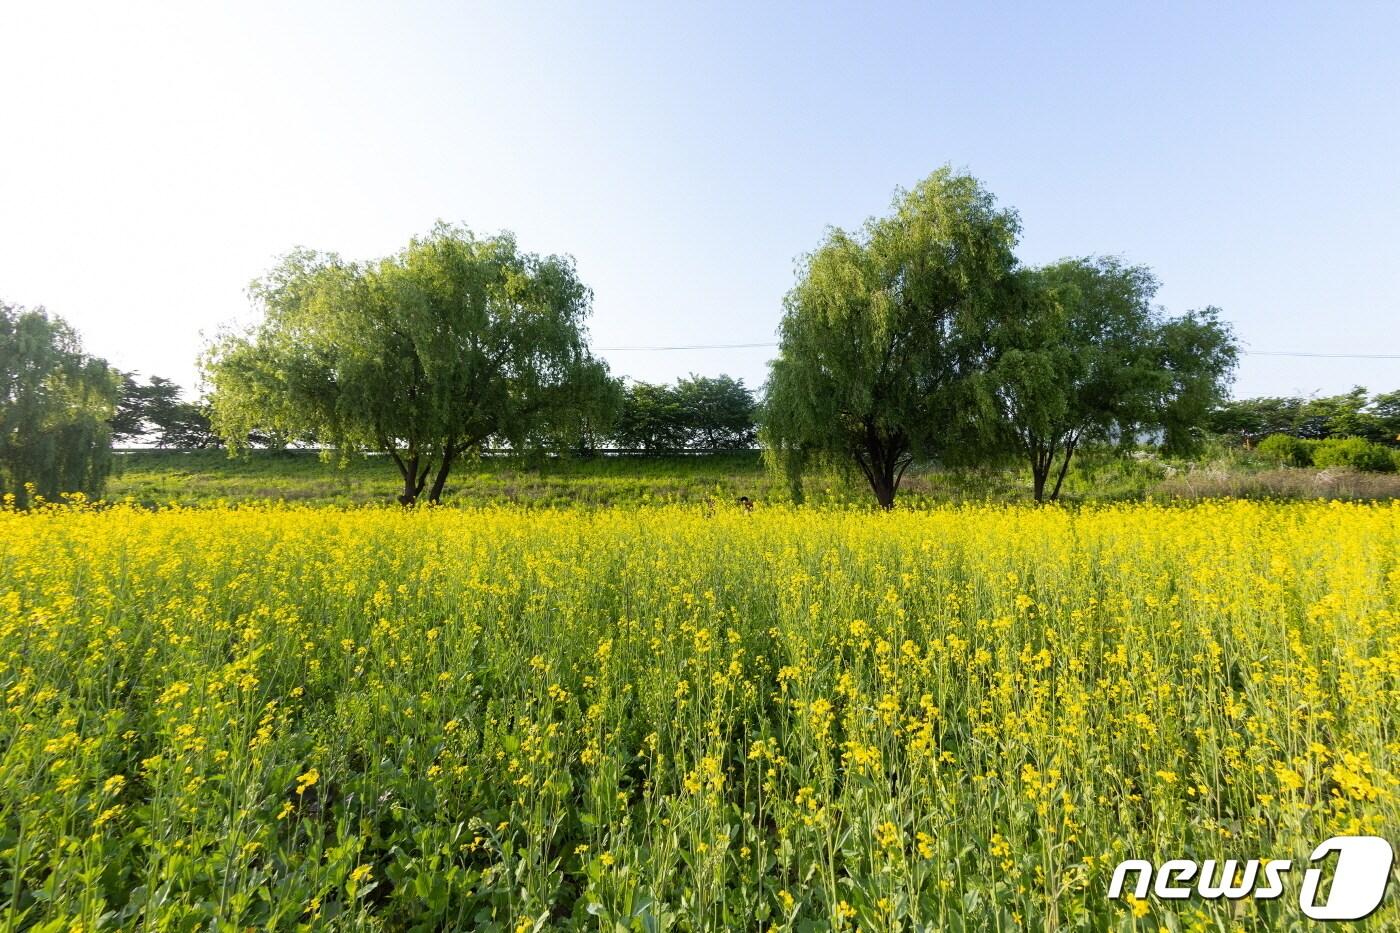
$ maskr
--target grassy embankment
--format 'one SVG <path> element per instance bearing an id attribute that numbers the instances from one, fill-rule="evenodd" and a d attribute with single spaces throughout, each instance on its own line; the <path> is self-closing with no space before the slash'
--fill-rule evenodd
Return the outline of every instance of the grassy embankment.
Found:
<path id="1" fill-rule="evenodd" d="M 629 456 L 525 461 L 520 458 L 486 458 L 460 465 L 449 482 L 445 503 L 459 505 L 587 506 L 594 507 L 729 502 L 744 494 L 764 505 L 789 501 L 785 481 L 765 470 L 757 453 L 745 453 L 680 457 Z M 394 466 L 383 457 L 355 457 L 345 464 L 322 461 L 314 451 L 256 452 L 235 459 L 217 451 L 148 451 L 121 452 L 106 497 L 110 502 L 129 499 L 146 506 L 280 501 L 312 505 L 392 504 L 401 484 Z M 1164 500 L 1220 497 L 1382 499 L 1400 496 L 1400 476 L 1333 470 L 1275 468 L 1240 453 L 1221 454 L 1202 462 L 1165 462 L 1151 457 L 1127 458 L 1092 452 L 1077 458 L 1066 480 L 1063 499 L 1068 502 L 1136 500 L 1149 496 Z M 1021 502 L 1029 497 L 1029 476 L 1013 468 L 963 474 L 917 467 L 906 476 L 899 503 L 918 507 L 940 502 Z M 869 506 L 872 499 L 860 476 L 828 472 L 808 479 L 808 499 L 817 504 Z"/>

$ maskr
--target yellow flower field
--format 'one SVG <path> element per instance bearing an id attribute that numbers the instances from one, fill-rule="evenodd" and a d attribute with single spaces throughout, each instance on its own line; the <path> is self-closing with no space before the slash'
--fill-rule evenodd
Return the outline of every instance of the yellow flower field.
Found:
<path id="1" fill-rule="evenodd" d="M 1295 874 L 1278 900 L 1109 900 L 1112 868 L 1125 858 L 1292 859 L 1299 867 L 1332 834 L 1400 834 L 1400 505 L 1229 503 L 1190 506 L 964 507 L 876 514 L 853 511 L 666 508 L 603 511 L 57 508 L 34 514 L 0 513 L 1 909 L 5 929 L 365 928 L 370 929 L 1157 929 L 1303 929 Z M 1400 924 L 1392 896 L 1360 929 Z"/>

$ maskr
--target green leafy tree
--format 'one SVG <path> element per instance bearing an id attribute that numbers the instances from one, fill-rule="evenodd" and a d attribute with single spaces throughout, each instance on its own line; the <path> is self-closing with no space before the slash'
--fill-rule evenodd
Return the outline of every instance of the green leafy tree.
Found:
<path id="1" fill-rule="evenodd" d="M 1368 410 L 1379 430 L 1377 440 L 1391 446 L 1400 445 L 1400 389 L 1386 393 L 1378 394 L 1372 399 Z"/>
<path id="2" fill-rule="evenodd" d="M 182 420 L 190 404 L 183 400 L 181 387 L 172 381 L 158 376 L 151 376 L 144 390 L 144 418 L 148 426 L 150 434 L 154 436 L 159 446 L 169 446 L 166 435 L 174 425 Z"/>
<path id="3" fill-rule="evenodd" d="M 693 375 L 680 379 L 674 386 L 635 382 L 627 387 L 616 424 L 615 441 L 622 449 L 654 451 L 749 449 L 756 441 L 755 400 L 742 381 L 726 376 L 704 377 Z"/>
<path id="4" fill-rule="evenodd" d="M 218 441 L 203 406 L 183 400 L 181 387 L 172 381 L 158 376 L 151 376 L 143 386 L 132 374 L 123 374 L 121 391 L 115 415 L 111 420 L 114 441 L 123 442 L 151 439 L 160 447 L 171 447 L 181 449 L 199 449 L 216 445 Z"/>
<path id="5" fill-rule="evenodd" d="M 244 446 L 251 431 L 263 431 L 291 441 L 312 439 L 346 454 L 361 450 L 383 451 L 396 464 L 403 482 L 400 503 L 439 502 L 452 467 L 466 453 L 490 441 L 518 448 L 564 423 L 566 412 L 585 410 L 608 385 L 605 367 L 586 349 L 584 325 L 592 299 L 569 258 L 523 253 L 509 234 L 479 239 L 465 229 L 441 224 L 387 260 L 362 264 L 304 250 L 293 253 L 251 289 L 266 314 L 261 325 L 246 334 L 225 336 L 205 358 L 214 427 L 234 451 Z"/>
<path id="6" fill-rule="evenodd" d="M 1379 417 L 1375 407 L 1369 400 L 1365 387 L 1357 386 L 1348 392 L 1332 396 L 1315 397 L 1306 400 L 1301 407 L 1294 433 L 1304 438 L 1321 439 L 1336 437 L 1359 437 L 1374 441 L 1386 441 L 1388 431 L 1383 417 Z"/>
<path id="7" fill-rule="evenodd" d="M 94 498 L 100 494 L 111 465 L 111 425 L 120 389 L 120 375 L 100 359 L 84 354 L 77 334 L 62 319 L 48 315 L 43 309 L 28 310 L 0 302 L 0 492 L 12 494 L 20 507 L 28 503 L 28 486 L 49 500 L 67 492 L 81 492 Z"/>
<path id="8" fill-rule="evenodd" d="M 1271 435 L 1295 433 L 1304 400 L 1298 397 L 1258 397 L 1248 399 L 1223 401 L 1208 415 L 1207 428 L 1218 436 L 1235 441 L 1247 447 L 1253 447 Z"/>
<path id="9" fill-rule="evenodd" d="M 678 380 L 675 391 L 683 415 L 687 447 L 697 450 L 738 450 L 751 448 L 756 441 L 756 404 L 752 393 L 742 382 L 725 375 L 714 377 L 692 376 Z"/>
<path id="10" fill-rule="evenodd" d="M 1042 501 L 1052 470 L 1057 475 L 1049 497 L 1056 500 L 1073 455 L 1082 443 L 1104 438 L 1125 419 L 1138 415 L 1128 407 L 1142 404 L 1142 378 L 1152 326 L 1150 303 L 1158 284 L 1146 267 L 1124 265 L 1113 259 L 1074 259 L 1022 274 L 1021 314 L 1010 317 L 997 333 L 998 352 L 990 380 L 1013 447 L 1031 463 L 1034 499 Z"/>
<path id="11" fill-rule="evenodd" d="M 1199 454 L 1208 436 L 1207 426 L 1210 413 L 1225 397 L 1238 363 L 1239 347 L 1231 327 L 1221 319 L 1218 307 L 1188 311 L 1180 316 L 1157 318 L 1152 340 L 1148 343 L 1147 394 L 1135 422 L 1125 421 L 1120 439 L 1129 440 L 1132 432 L 1161 431 L 1163 451 L 1178 456 L 1193 456 Z"/>
<path id="12" fill-rule="evenodd" d="M 580 368 L 576 374 L 576 394 L 572 404 L 554 407 L 541 415 L 523 444 L 540 454 L 572 455 L 586 457 L 594 455 L 613 435 L 624 400 L 624 392 L 620 381 L 611 377 L 604 366 Z"/>
<path id="13" fill-rule="evenodd" d="M 206 408 L 201 404 L 185 401 L 181 401 L 163 413 L 153 422 L 156 429 L 157 446 L 186 450 L 201 449 L 220 446 L 220 439 L 214 431 Z"/>
<path id="14" fill-rule="evenodd" d="M 616 444 L 622 449 L 654 452 L 680 450 L 686 446 L 688 433 L 686 412 L 681 399 L 672 386 L 633 381 L 627 386 L 615 429 Z"/>
<path id="15" fill-rule="evenodd" d="M 986 414 L 976 402 L 989 351 L 988 333 L 998 316 L 1010 310 L 1018 221 L 1013 211 L 1001 209 L 976 179 L 944 167 L 908 191 L 897 192 L 890 216 L 869 220 L 858 235 L 834 228 L 802 265 L 797 284 L 786 297 L 779 354 L 770 366 L 761 421 L 768 462 L 786 471 L 799 498 L 803 468 L 814 455 L 856 465 L 867 480 L 880 507 L 891 508 L 904 473 L 917 456 L 955 462 L 971 449 Z"/>
<path id="16" fill-rule="evenodd" d="M 1057 499 L 1075 452 L 1088 442 L 1130 439 L 1145 430 L 1162 432 L 1168 444 L 1178 450 L 1189 449 L 1212 406 L 1219 400 L 1236 356 L 1234 341 L 1213 310 L 1166 319 L 1152 304 L 1158 282 L 1147 267 L 1127 265 L 1111 257 L 1068 259 L 1022 275 L 1021 313 L 1010 317 L 997 334 L 991 383 L 1013 448 L 1030 463 L 1035 501 L 1048 498 Z"/>
<path id="17" fill-rule="evenodd" d="M 133 373 L 121 373 L 120 378 L 120 386 L 113 416 L 109 421 L 112 433 L 112 440 L 118 444 L 142 439 L 148 431 L 148 425 L 146 421 L 146 387 L 137 381 Z"/>
<path id="18" fill-rule="evenodd" d="M 1209 416 L 1209 427 L 1216 434 L 1240 439 L 1246 446 L 1251 446 L 1269 435 L 1284 434 L 1315 440 L 1333 437 L 1355 436 L 1392 446 L 1400 441 L 1400 391 L 1379 394 L 1369 399 L 1365 387 L 1354 387 L 1351 391 L 1337 395 L 1311 398 L 1257 398 L 1222 402 Z"/>

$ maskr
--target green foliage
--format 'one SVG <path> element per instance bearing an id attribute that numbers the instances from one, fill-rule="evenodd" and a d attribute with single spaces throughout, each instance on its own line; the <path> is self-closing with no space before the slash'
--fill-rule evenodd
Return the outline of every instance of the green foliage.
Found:
<path id="1" fill-rule="evenodd" d="M 183 400 L 181 387 L 170 380 L 152 375 L 144 386 L 130 374 L 123 374 L 121 392 L 115 415 L 111 420 L 114 440 L 118 442 L 153 440 L 157 446 L 181 449 L 200 449 L 219 444 L 203 406 Z"/>
<path id="2" fill-rule="evenodd" d="M 624 449 L 650 451 L 679 450 L 685 446 L 686 434 L 686 413 L 674 389 L 668 386 L 639 382 L 634 382 L 627 386 L 614 432 L 617 446 Z"/>
<path id="3" fill-rule="evenodd" d="M 860 234 L 834 229 L 805 260 L 795 288 L 786 296 L 779 355 L 771 365 L 762 417 L 762 436 L 775 463 L 798 479 L 811 454 L 825 454 L 858 466 L 882 507 L 890 508 L 905 472 L 917 457 L 956 462 L 970 451 L 986 413 L 978 401 L 978 369 L 986 357 L 989 327 L 1009 310 L 1019 222 L 1013 211 L 1001 209 L 976 179 L 944 167 L 895 199 L 890 216 L 868 220 Z"/>
<path id="4" fill-rule="evenodd" d="M 294 252 L 251 289 L 266 314 L 263 323 L 249 334 L 225 336 L 209 353 L 205 367 L 213 388 L 211 420 L 232 449 L 242 449 L 250 433 L 261 430 L 288 440 L 314 440 L 347 455 L 364 449 L 388 453 L 404 481 L 400 502 L 411 505 L 425 492 L 430 503 L 439 501 L 452 466 L 462 457 L 485 443 L 523 448 L 544 438 L 557 442 L 584 437 L 615 396 L 604 365 L 589 354 L 583 331 L 592 293 L 578 279 L 571 258 L 523 253 L 509 234 L 479 239 L 465 229 L 441 224 L 391 258 L 363 265 L 304 250 Z"/>
<path id="5" fill-rule="evenodd" d="M 1303 402 L 1299 397 L 1259 397 L 1247 399 L 1222 401 L 1208 416 L 1206 426 L 1211 432 L 1247 446 L 1255 444 L 1272 434 L 1291 434 L 1296 428 Z"/>
<path id="6" fill-rule="evenodd" d="M 1238 354 L 1232 336 L 1213 308 L 1167 319 L 1151 305 L 1158 283 L 1147 267 L 1126 265 L 1112 257 L 1069 259 L 1019 276 L 1021 313 L 1009 317 L 994 335 L 991 384 L 1010 445 L 1031 464 L 1034 498 L 1043 499 L 1052 471 L 1056 477 L 1048 498 L 1057 499 L 1073 455 L 1084 442 L 1129 439 L 1144 430 L 1161 430 L 1168 449 L 1185 452 L 1198 442 L 1198 430 L 1212 406 L 1219 401 Z"/>
<path id="7" fill-rule="evenodd" d="M 698 450 L 749 450 L 756 441 L 755 402 L 751 392 L 743 383 L 728 376 L 702 377 L 693 375 L 679 380 L 674 387 L 635 381 L 626 389 L 615 431 L 616 445 L 622 449 L 651 451 Z"/>
<path id="8" fill-rule="evenodd" d="M 1378 394 L 1368 399 L 1367 390 L 1359 386 L 1339 395 L 1309 398 L 1254 398 L 1221 403 L 1209 414 L 1208 423 L 1212 432 L 1249 446 L 1268 435 L 1277 433 L 1317 440 L 1334 437 L 1357 437 L 1391 446 L 1400 445 L 1400 390 Z"/>
<path id="9" fill-rule="evenodd" d="M 1163 430 L 1163 451 L 1174 456 L 1191 456 L 1203 449 L 1207 438 L 1206 425 L 1210 411 L 1223 399 L 1238 359 L 1239 349 L 1229 325 L 1220 319 L 1219 308 L 1208 307 L 1159 321 L 1151 348 L 1153 356 L 1150 381 L 1154 383 L 1145 417 L 1136 427 Z"/>
<path id="10" fill-rule="evenodd" d="M 1333 437 L 1317 442 L 1312 458 L 1313 465 L 1322 468 L 1340 466 L 1368 472 L 1394 472 L 1398 465 L 1392 451 L 1381 445 L 1359 437 Z"/>
<path id="11" fill-rule="evenodd" d="M 21 507 L 28 502 L 30 486 L 39 495 L 52 500 L 64 493 L 82 493 L 91 497 L 100 495 L 111 465 L 109 420 L 115 413 L 120 378 L 103 360 L 86 355 L 75 332 L 62 319 L 50 316 L 42 309 L 27 310 L 0 302 L 0 493 L 12 495 Z"/>
<path id="12" fill-rule="evenodd" d="M 950 465 L 991 463 L 1011 452 L 1030 463 L 1035 498 L 1059 496 L 1076 448 L 1093 441 L 1133 442 L 1144 432 L 1157 433 L 1171 455 L 1188 454 L 1202 446 L 1208 416 L 1222 398 L 1239 354 L 1232 333 L 1213 307 L 1169 319 L 1151 304 L 1158 284 L 1148 269 L 1109 258 L 1070 259 L 1038 270 L 1017 270 L 1013 251 L 1018 230 L 1015 214 L 995 208 L 992 197 L 972 178 L 943 169 L 896 199 L 893 216 L 869 221 L 859 237 L 836 229 L 808 259 L 786 304 L 780 354 L 771 367 L 762 430 L 775 470 L 790 476 L 798 500 L 803 464 L 816 454 L 857 464 L 883 507 L 890 507 L 905 471 L 919 457 Z"/>
<path id="13" fill-rule="evenodd" d="M 108 420 L 112 433 L 112 440 L 119 444 L 141 439 L 147 434 L 146 410 L 147 392 L 154 389 L 154 377 L 150 386 L 142 386 L 131 373 L 122 373 L 120 389 L 112 418 Z"/>
<path id="14" fill-rule="evenodd" d="M 1318 442 L 1283 434 L 1270 434 L 1258 444 L 1257 452 L 1261 458 L 1284 466 L 1305 467 L 1313 465 L 1313 454 Z"/>
<path id="15" fill-rule="evenodd" d="M 1364 387 L 1356 386 L 1349 392 L 1333 396 L 1319 397 L 1306 400 L 1300 408 L 1298 421 L 1294 433 L 1301 437 L 1319 439 L 1344 436 L 1368 437 L 1376 433 L 1376 426 L 1365 409 L 1368 403 L 1367 391 Z"/>
<path id="16" fill-rule="evenodd" d="M 1258 446 L 1258 454 L 1262 459 L 1285 466 L 1302 467 L 1314 466 L 1318 468 L 1343 467 L 1362 471 L 1384 473 L 1395 472 L 1397 468 L 1396 452 L 1381 444 L 1358 437 L 1331 437 L 1319 440 L 1275 433 L 1264 439 Z"/>
<path id="17" fill-rule="evenodd" d="M 1375 422 L 1382 442 L 1392 445 L 1400 444 L 1400 390 L 1376 395 L 1371 401 L 1369 411 Z"/>
<path id="18" fill-rule="evenodd" d="M 540 411 L 534 424 L 520 442 L 502 438 L 503 442 L 517 444 L 532 456 L 556 455 L 589 457 L 610 443 L 624 400 L 623 388 L 620 381 L 611 377 L 605 365 L 600 363 L 578 366 L 571 376 L 574 396 L 559 404 L 553 404 Z"/>
<path id="19" fill-rule="evenodd" d="M 687 447 L 699 450 L 725 450 L 750 449 L 756 441 L 755 401 L 752 393 L 742 382 L 725 375 L 714 377 L 703 377 L 692 374 L 689 378 L 678 379 L 676 392 L 687 419 Z"/>
<path id="20" fill-rule="evenodd" d="M 214 432 L 205 407 L 199 404 L 182 401 L 153 418 L 153 424 L 156 429 L 156 439 L 159 446 L 180 449 L 201 449 L 220 445 L 220 440 Z"/>

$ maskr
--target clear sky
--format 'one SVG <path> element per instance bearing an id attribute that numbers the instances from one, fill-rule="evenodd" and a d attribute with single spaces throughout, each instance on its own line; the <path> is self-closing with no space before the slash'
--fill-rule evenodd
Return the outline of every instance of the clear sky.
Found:
<path id="1" fill-rule="evenodd" d="M 888 207 L 892 194 L 946 162 L 971 171 L 1022 217 L 1025 262 L 1111 252 L 1156 269 L 1168 311 L 1218 304 L 1252 351 L 1400 353 L 1400 4 L 901 4 L 301 3 L 49 3 L 9 0 L 0 7 L 0 298 L 58 312 L 82 331 L 88 349 L 123 367 L 194 382 L 196 355 L 221 324 L 252 319 L 244 287 L 286 249 L 302 244 L 362 259 L 390 253 L 442 217 L 487 233 L 509 228 L 529 251 L 571 253 L 595 295 L 592 338 L 597 347 L 771 342 L 797 257 L 817 245 L 827 224 L 851 227 Z M 1351 360 L 1245 356 L 1236 395 L 1400 388 L 1400 360 Z M 617 373 L 650 380 L 726 372 L 761 384 L 771 349 L 604 353 Z"/>

